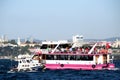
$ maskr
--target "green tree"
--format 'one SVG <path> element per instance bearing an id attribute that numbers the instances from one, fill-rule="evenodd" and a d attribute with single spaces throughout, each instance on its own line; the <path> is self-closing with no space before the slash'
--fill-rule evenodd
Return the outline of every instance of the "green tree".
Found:
<path id="1" fill-rule="evenodd" d="M 30 41 L 27 40 L 26 43 L 29 44 L 30 44 Z"/>
<path id="2" fill-rule="evenodd" d="M 17 44 L 15 40 L 11 40 L 11 41 L 8 42 L 15 45 Z"/>

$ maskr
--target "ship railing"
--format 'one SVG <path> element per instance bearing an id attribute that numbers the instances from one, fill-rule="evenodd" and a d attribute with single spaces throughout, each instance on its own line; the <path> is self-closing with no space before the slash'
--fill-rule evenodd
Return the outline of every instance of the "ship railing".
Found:
<path id="1" fill-rule="evenodd" d="M 44 52 L 44 54 L 88 54 L 88 52 L 84 52 L 76 51 L 72 51 L 66 52 L 58 51 L 53 53 L 49 52 Z M 101 52 L 97 52 L 93 51 L 91 54 L 109 54 L 111 53 Z"/>

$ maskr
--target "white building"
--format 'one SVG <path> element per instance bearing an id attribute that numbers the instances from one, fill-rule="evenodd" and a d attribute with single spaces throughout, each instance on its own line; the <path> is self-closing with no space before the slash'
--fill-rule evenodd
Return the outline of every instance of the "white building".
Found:
<path id="1" fill-rule="evenodd" d="M 117 47 L 115 48 L 120 47 L 120 40 L 116 39 L 117 40 L 113 43 L 112 47 Z"/>
<path id="2" fill-rule="evenodd" d="M 20 46 L 21 42 L 20 43 L 20 39 L 19 36 L 17 42 L 18 46 Z"/>
<path id="3" fill-rule="evenodd" d="M 74 43 L 72 47 L 79 47 L 83 45 L 84 44 L 83 40 L 83 36 L 81 35 L 76 35 L 74 36 L 73 37 L 73 43 Z"/>

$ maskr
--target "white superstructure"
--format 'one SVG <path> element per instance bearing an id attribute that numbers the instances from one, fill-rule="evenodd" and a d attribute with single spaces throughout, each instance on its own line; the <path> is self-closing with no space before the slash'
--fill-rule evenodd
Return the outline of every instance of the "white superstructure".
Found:
<path id="1" fill-rule="evenodd" d="M 37 70 L 41 67 L 41 63 L 40 62 L 38 59 L 32 58 L 35 56 L 31 56 L 27 54 L 28 55 L 19 55 L 18 58 L 18 68 L 17 66 L 18 71 L 28 71 Z"/>

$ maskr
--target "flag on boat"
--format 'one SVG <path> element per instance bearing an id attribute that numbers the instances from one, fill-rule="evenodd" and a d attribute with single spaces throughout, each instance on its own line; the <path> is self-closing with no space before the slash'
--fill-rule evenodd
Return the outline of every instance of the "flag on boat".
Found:
<path id="1" fill-rule="evenodd" d="M 106 49 L 109 49 L 111 45 L 111 44 L 107 42 L 106 45 Z"/>

